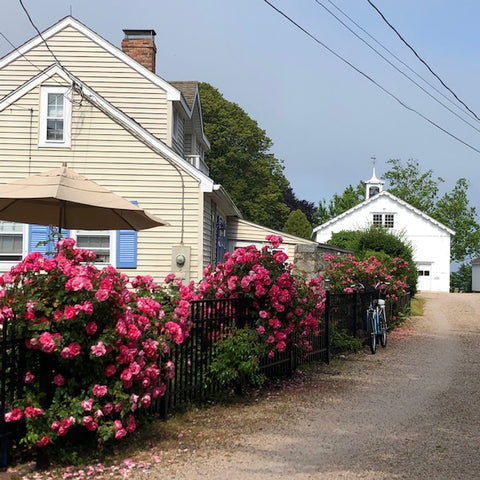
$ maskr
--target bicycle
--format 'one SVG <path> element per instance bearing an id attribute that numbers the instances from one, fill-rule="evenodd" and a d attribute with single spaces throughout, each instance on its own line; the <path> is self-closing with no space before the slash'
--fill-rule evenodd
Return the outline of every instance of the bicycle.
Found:
<path id="1" fill-rule="evenodd" d="M 366 319 L 367 327 L 367 334 L 369 334 L 369 345 L 372 354 L 375 354 L 377 349 L 377 342 L 379 341 L 382 347 L 385 348 L 387 344 L 387 320 L 385 306 L 385 299 L 381 297 L 388 282 L 378 282 L 374 288 L 377 293 L 378 291 L 378 298 L 373 298 L 373 292 L 371 292 L 367 309 L 367 315 Z M 364 284 L 358 283 L 352 288 L 357 289 L 365 290 Z"/>

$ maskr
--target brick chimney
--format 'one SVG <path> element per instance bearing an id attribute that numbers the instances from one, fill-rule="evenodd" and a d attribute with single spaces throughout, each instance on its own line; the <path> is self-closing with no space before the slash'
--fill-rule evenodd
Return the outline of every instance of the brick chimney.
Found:
<path id="1" fill-rule="evenodd" d="M 156 68 L 156 54 L 157 50 L 155 44 L 154 38 L 157 33 L 153 30 L 132 30 L 124 29 L 123 31 L 125 35 L 121 45 L 123 52 L 128 55 L 154 73 Z"/>

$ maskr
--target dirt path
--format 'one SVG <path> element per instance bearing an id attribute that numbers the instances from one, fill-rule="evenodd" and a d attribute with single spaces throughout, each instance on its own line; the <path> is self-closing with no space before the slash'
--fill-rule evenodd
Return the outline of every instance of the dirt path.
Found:
<path id="1" fill-rule="evenodd" d="M 209 440 L 189 442 L 188 436 L 198 436 L 206 424 L 185 433 L 185 449 L 181 460 L 167 463 L 162 462 L 147 474 L 137 473 L 134 478 L 235 480 L 256 479 L 416 479 L 455 480 L 480 478 L 480 294 L 448 294 L 428 293 L 425 316 L 415 320 L 408 328 L 391 334 L 387 348 L 371 356 L 367 350 L 314 373 L 307 384 L 295 387 L 288 392 L 259 402 L 258 406 L 249 406 L 226 413 L 211 409 L 209 439 L 216 428 L 218 438 L 211 444 Z"/>

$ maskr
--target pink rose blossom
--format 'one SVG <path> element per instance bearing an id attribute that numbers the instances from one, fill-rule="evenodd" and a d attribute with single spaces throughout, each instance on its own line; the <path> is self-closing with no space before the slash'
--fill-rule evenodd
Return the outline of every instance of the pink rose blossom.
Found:
<path id="1" fill-rule="evenodd" d="M 84 410 L 87 411 L 91 411 L 93 406 L 93 399 L 87 399 L 89 400 L 85 400 L 81 401 L 81 405 Z"/>
<path id="2" fill-rule="evenodd" d="M 10 422 L 18 421 L 22 418 L 23 414 L 22 410 L 18 408 L 14 408 L 10 411 L 5 413 L 4 416 L 5 422 L 9 423 Z"/>
<path id="3" fill-rule="evenodd" d="M 102 397 L 106 394 L 108 390 L 107 385 L 103 385 L 95 384 L 93 388 L 92 389 L 93 394 L 97 397 Z"/>
<path id="4" fill-rule="evenodd" d="M 35 376 L 31 373 L 33 372 L 28 371 L 25 375 L 24 381 L 26 382 L 24 383 L 30 383 L 34 380 Z"/>
<path id="5" fill-rule="evenodd" d="M 61 387 L 61 386 L 65 385 L 66 381 L 64 376 L 60 374 L 58 374 L 54 376 L 53 383 L 57 386 Z"/>
<path id="6" fill-rule="evenodd" d="M 105 346 L 103 342 L 101 341 L 100 341 L 95 345 L 91 346 L 91 352 L 92 352 L 94 356 L 99 357 L 105 355 L 107 351 Z"/>
<path id="7" fill-rule="evenodd" d="M 87 324 L 85 329 L 87 334 L 89 335 L 93 335 L 97 331 L 97 327 L 98 328 L 96 323 L 92 321 Z"/>

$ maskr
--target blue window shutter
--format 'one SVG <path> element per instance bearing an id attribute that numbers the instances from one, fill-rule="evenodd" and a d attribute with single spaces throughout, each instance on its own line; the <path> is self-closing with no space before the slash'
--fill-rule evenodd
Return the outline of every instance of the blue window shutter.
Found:
<path id="1" fill-rule="evenodd" d="M 117 245 L 116 266 L 119 268 L 137 268 L 137 238 L 138 236 L 137 231 L 127 230 L 119 230 L 117 233 Z M 138 206 L 138 201 L 134 200 L 130 202 Z"/>
<path id="2" fill-rule="evenodd" d="M 137 268 L 137 231 L 127 230 L 118 230 L 117 233 L 117 245 L 116 266 L 119 268 Z"/>
<path id="3" fill-rule="evenodd" d="M 50 226 L 29 225 L 29 234 L 28 251 L 30 252 L 35 251 L 40 252 L 44 255 L 47 251 L 51 251 L 49 244 L 45 244 L 39 245 L 40 242 L 46 242 L 49 240 L 50 232 Z"/>
<path id="4" fill-rule="evenodd" d="M 52 256 L 51 254 L 56 251 L 56 242 L 51 240 L 51 230 L 50 226 L 33 225 L 29 225 L 29 231 L 28 250 L 29 252 L 36 251 L 41 253 L 47 256 Z M 62 230 L 62 237 L 65 238 L 69 236 L 69 230 Z M 41 242 L 49 242 L 47 243 L 42 243 L 41 245 L 37 245 Z"/>

